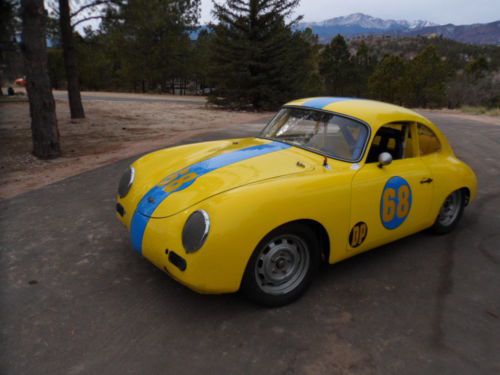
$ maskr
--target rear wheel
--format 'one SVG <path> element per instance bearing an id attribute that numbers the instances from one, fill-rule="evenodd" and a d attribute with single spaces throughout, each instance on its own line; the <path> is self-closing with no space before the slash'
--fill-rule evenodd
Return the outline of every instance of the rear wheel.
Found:
<path id="1" fill-rule="evenodd" d="M 432 228 L 431 228 L 434 233 L 439 234 L 445 234 L 451 232 L 458 224 L 463 213 L 465 205 L 465 193 L 461 190 L 456 190 L 447 197 L 441 208 L 438 216 Z"/>
<path id="2" fill-rule="evenodd" d="M 259 244 L 255 250 L 247 266 L 242 285 L 242 289 L 249 298 L 257 303 L 268 306 L 281 306 L 292 302 L 301 296 L 307 288 L 320 262 L 320 254 L 318 241 L 313 231 L 304 225 L 296 224 L 289 224 L 276 229 L 266 236 Z"/>

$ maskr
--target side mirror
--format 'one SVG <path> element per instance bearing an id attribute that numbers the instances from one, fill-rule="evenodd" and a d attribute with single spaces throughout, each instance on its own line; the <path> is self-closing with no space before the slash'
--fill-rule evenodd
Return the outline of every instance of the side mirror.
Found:
<path id="1" fill-rule="evenodd" d="M 384 152 L 379 155 L 378 160 L 379 161 L 378 166 L 379 168 L 383 168 L 383 167 L 388 165 L 392 163 L 393 159 L 391 154 L 387 152 Z"/>

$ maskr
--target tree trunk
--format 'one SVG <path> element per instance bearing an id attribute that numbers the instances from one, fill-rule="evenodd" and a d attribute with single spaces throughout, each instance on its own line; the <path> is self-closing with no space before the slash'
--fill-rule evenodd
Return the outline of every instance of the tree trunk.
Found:
<path id="1" fill-rule="evenodd" d="M 22 38 L 22 50 L 24 57 L 28 97 L 29 97 L 33 148 L 33 154 L 42 159 L 50 159 L 59 157 L 61 153 L 54 100 L 50 86 L 50 81 L 48 73 L 48 65 L 45 35 L 46 37 L 45 24 L 47 15 L 44 6 L 43 0 L 21 0 L 21 14 L 23 23 Z"/>
<path id="2" fill-rule="evenodd" d="M 75 119 L 80 118 L 85 118 L 84 108 L 83 107 L 81 98 L 77 59 L 77 53 L 73 39 L 73 30 L 71 24 L 69 1 L 67 0 L 59 0 L 59 20 L 61 33 L 63 52 L 64 61 L 66 73 L 68 94 L 70 108 L 71 118 Z"/>

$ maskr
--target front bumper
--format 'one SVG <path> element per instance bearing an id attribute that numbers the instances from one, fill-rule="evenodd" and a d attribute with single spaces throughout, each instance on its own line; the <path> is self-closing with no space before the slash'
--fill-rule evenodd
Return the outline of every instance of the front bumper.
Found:
<path id="1" fill-rule="evenodd" d="M 148 218 L 142 241 L 141 249 L 134 249 L 160 269 L 168 274 L 177 281 L 195 291 L 201 293 L 214 294 L 235 292 L 239 289 L 247 259 L 227 253 L 221 233 L 217 232 L 217 227 L 211 229 L 206 242 L 200 250 L 194 253 L 186 253 L 183 247 L 181 235 L 184 224 L 193 210 L 187 210 L 166 218 Z M 129 209 L 118 198 L 117 203 L 117 217 L 125 226 L 130 234 L 131 228 L 131 221 Z"/>

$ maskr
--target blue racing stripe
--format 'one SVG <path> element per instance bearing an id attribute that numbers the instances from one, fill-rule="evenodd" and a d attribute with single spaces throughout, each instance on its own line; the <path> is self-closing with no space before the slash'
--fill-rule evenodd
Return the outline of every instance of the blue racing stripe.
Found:
<path id="1" fill-rule="evenodd" d="M 292 146 L 278 142 L 271 142 L 264 144 L 250 147 L 232 152 L 233 153 L 222 154 L 206 160 L 199 162 L 168 176 L 157 185 L 150 190 L 141 200 L 138 205 L 133 216 L 131 224 L 131 239 L 134 250 L 142 255 L 142 244 L 145 230 L 150 218 L 158 206 L 169 196 L 174 193 L 185 189 L 192 185 L 199 177 L 220 168 L 248 159 L 289 148 Z"/>
<path id="2" fill-rule="evenodd" d="M 304 106 L 317 109 L 322 109 L 327 106 L 333 103 L 346 101 L 353 100 L 352 98 L 332 97 L 319 97 L 307 101 L 302 105 Z"/>

